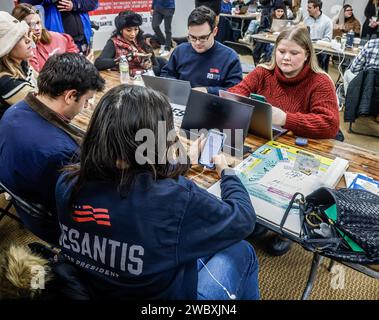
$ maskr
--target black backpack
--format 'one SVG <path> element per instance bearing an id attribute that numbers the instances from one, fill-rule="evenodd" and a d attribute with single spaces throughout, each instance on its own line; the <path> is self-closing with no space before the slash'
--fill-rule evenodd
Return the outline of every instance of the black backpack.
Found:
<path id="1" fill-rule="evenodd" d="M 291 200 L 281 222 L 281 229 L 284 235 L 287 233 L 282 229 L 291 209 L 297 204 L 299 208 L 299 214 L 301 226 L 300 243 L 307 250 L 318 253 L 336 260 L 362 264 L 372 264 L 379 263 L 379 197 L 373 193 L 363 190 L 345 188 L 337 190 L 322 187 L 305 197 L 300 193 L 296 193 Z M 334 213 L 332 218 L 331 212 Z"/>

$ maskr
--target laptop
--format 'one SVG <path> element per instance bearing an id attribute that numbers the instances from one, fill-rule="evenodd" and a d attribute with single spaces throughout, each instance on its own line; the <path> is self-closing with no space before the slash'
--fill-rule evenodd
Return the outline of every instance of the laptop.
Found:
<path id="1" fill-rule="evenodd" d="M 220 90 L 218 95 L 222 98 L 237 101 L 254 107 L 253 118 L 252 116 L 251 121 L 249 127 L 249 133 L 253 134 L 260 137 L 270 140 L 274 140 L 278 137 L 286 133 L 288 130 L 281 127 L 272 125 L 272 108 L 271 104 L 257 100 L 242 96 L 232 93 L 226 91 Z"/>
<path id="2" fill-rule="evenodd" d="M 280 32 L 284 30 L 284 29 L 292 26 L 293 25 L 293 21 L 292 20 L 280 19 L 273 19 L 272 22 L 270 32 Z"/>
<path id="3" fill-rule="evenodd" d="M 227 135 L 226 139 L 224 143 L 223 151 L 233 155 L 239 154 L 242 155 L 244 151 L 243 144 L 247 134 L 254 108 L 244 103 L 234 100 L 227 100 L 217 96 L 193 90 L 190 95 L 181 126 L 189 138 L 197 138 L 201 132 L 197 131 L 203 129 L 218 129 Z"/>
<path id="4" fill-rule="evenodd" d="M 191 92 L 191 86 L 189 81 L 185 81 L 176 79 L 159 77 L 147 75 L 142 75 L 142 78 L 146 87 L 149 87 L 162 93 L 166 95 L 169 99 L 171 103 L 178 105 L 182 105 L 186 106 Z"/>

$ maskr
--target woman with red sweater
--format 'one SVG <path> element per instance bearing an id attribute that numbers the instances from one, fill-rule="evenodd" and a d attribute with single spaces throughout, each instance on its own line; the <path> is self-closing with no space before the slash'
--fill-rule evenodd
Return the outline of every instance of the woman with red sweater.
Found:
<path id="1" fill-rule="evenodd" d="M 259 65 L 237 85 L 229 89 L 230 92 L 245 96 L 255 93 L 265 96 L 268 102 L 273 105 L 273 124 L 282 126 L 291 131 L 296 135 L 309 138 L 320 139 L 335 138 L 339 130 L 339 118 L 337 98 L 334 85 L 329 75 L 320 69 L 307 29 L 300 27 L 281 32 L 276 41 L 272 58 L 269 63 Z"/>
<path id="2" fill-rule="evenodd" d="M 317 139 L 335 138 L 339 130 L 339 118 L 338 105 L 334 85 L 330 77 L 319 67 L 308 31 L 301 26 L 294 29 L 288 29 L 280 33 L 276 41 L 272 58 L 269 64 L 258 65 L 242 82 L 228 90 L 233 93 L 248 96 L 253 93 L 265 96 L 268 102 L 273 105 L 272 120 L 273 124 L 282 126 L 299 136 Z M 285 254 L 290 248 L 292 242 L 279 236 L 274 236 L 270 241 L 266 242 L 266 250 L 273 255 L 277 256 Z M 252 237 L 262 236 L 268 230 L 262 226 L 257 224 Z"/>

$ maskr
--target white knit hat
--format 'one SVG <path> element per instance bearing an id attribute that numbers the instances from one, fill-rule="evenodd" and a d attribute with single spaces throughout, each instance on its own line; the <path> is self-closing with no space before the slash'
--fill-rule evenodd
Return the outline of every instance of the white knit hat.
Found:
<path id="1" fill-rule="evenodd" d="M 29 27 L 25 21 L 20 22 L 15 18 L 8 13 L 4 11 L 0 11 L 0 58 L 6 55 L 13 49 L 20 39 L 22 39 L 24 35 L 29 31 Z"/>

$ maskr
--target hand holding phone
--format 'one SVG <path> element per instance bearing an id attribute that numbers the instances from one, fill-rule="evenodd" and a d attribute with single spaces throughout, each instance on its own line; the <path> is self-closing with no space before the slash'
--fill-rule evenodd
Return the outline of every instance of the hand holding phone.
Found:
<path id="1" fill-rule="evenodd" d="M 214 156 L 213 158 L 213 162 L 215 165 L 216 170 L 219 176 L 220 178 L 221 176 L 221 174 L 224 169 L 229 168 L 229 166 L 225 156 L 223 153 L 219 153 L 219 154 Z"/>
<path id="2" fill-rule="evenodd" d="M 214 169 L 216 164 L 212 161 L 214 156 L 219 154 L 221 150 L 226 137 L 227 136 L 223 133 L 217 130 L 212 129 L 209 132 L 200 156 L 199 163 L 200 164 L 210 169 Z"/>

